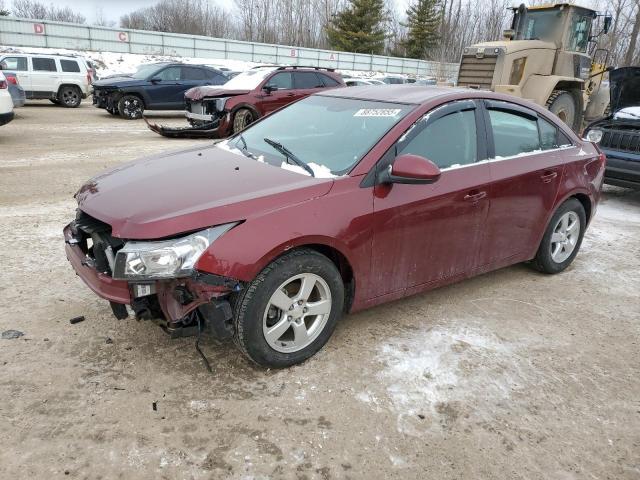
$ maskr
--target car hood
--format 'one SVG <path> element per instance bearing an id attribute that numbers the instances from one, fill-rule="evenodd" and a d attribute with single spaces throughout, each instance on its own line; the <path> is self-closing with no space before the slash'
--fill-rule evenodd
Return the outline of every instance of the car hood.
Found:
<path id="1" fill-rule="evenodd" d="M 143 79 L 136 79 L 131 77 L 125 76 L 120 76 L 118 77 L 114 77 L 98 80 L 92 83 L 94 88 L 106 88 L 110 87 L 114 88 L 127 87 L 145 85 L 149 82 Z"/>
<path id="2" fill-rule="evenodd" d="M 206 97 L 226 97 L 247 94 L 251 91 L 249 90 L 225 89 L 224 86 L 202 86 L 196 87 L 190 89 L 185 92 L 185 97 L 192 101 L 199 101 Z"/>
<path id="3" fill-rule="evenodd" d="M 246 219 L 325 195 L 331 188 L 333 180 L 306 176 L 211 146 L 144 158 L 117 167 L 90 180 L 76 194 L 79 208 L 86 213 L 110 225 L 114 236 L 129 239 L 157 239 L 206 228 L 210 226 Z"/>
<path id="4" fill-rule="evenodd" d="M 625 67 L 609 71 L 610 91 L 610 109 L 612 114 L 624 108 L 635 106 L 640 106 L 640 67 Z"/>

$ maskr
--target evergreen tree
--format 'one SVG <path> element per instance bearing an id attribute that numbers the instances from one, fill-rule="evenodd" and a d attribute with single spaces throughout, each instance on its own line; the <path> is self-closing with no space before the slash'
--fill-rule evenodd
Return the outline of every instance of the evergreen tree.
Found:
<path id="1" fill-rule="evenodd" d="M 388 17 L 385 7 L 384 0 L 348 0 L 348 4 L 342 11 L 335 15 L 333 19 L 326 29 L 329 42 L 331 48 L 342 51 L 371 54 L 383 54 L 385 40 L 387 36 L 385 26 Z"/>
<path id="2" fill-rule="evenodd" d="M 408 29 L 407 38 L 405 42 L 405 47 L 407 52 L 407 56 L 411 58 L 424 59 L 428 58 L 430 50 L 437 46 L 439 39 L 439 31 L 441 23 L 441 12 L 439 0 L 416 0 L 416 2 L 410 6 L 406 12 L 407 16 L 407 21 L 405 25 Z"/>

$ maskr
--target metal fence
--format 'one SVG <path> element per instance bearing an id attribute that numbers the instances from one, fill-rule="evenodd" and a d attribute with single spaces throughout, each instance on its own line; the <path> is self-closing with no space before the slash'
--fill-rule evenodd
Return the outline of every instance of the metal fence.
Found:
<path id="1" fill-rule="evenodd" d="M 5 17 L 0 17 L 0 45 L 31 47 L 60 48 L 78 50 L 119 52 L 126 53 L 191 57 L 207 59 L 228 59 L 255 62 L 315 66 L 340 69 L 434 76 L 444 80 L 457 76 L 458 64 L 433 62 L 411 59 L 306 48 L 231 40 L 201 36 L 80 25 L 69 23 Z"/>

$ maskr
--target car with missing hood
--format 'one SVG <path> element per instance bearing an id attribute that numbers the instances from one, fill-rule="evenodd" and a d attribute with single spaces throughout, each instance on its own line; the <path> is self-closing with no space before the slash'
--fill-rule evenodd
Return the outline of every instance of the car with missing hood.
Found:
<path id="1" fill-rule="evenodd" d="M 592 123 L 586 127 L 584 134 L 587 139 L 596 143 L 607 156 L 607 162 L 605 176 L 605 183 L 623 187 L 640 189 L 640 67 L 625 67 L 609 71 L 610 93 L 610 114 L 603 118 Z"/>
<path id="2" fill-rule="evenodd" d="M 138 318 L 153 319 L 174 336 L 208 333 L 220 339 L 234 339 L 241 352 L 262 366 L 284 367 L 304 361 L 326 344 L 341 316 L 519 262 L 528 262 L 539 271 L 558 274 L 572 264 L 600 196 L 605 158 L 594 143 L 580 139 L 554 114 L 524 99 L 480 90 L 393 85 L 334 89 L 311 95 L 259 120 L 226 141 L 125 163 L 86 182 L 76 194 L 78 207 L 75 220 L 64 228 L 67 256 L 77 274 L 99 296 L 109 301 L 117 318 L 126 318 L 130 307 Z"/>
<path id="3" fill-rule="evenodd" d="M 126 119 L 138 119 L 142 117 L 145 110 L 181 110 L 184 104 L 183 99 L 185 91 L 196 86 L 213 85 L 223 85 L 228 79 L 220 70 L 204 65 L 161 62 L 141 65 L 134 74 L 111 77 L 96 81 L 93 85 L 93 103 L 96 107 L 104 109 L 112 115 L 119 115 Z"/>
<path id="4" fill-rule="evenodd" d="M 223 85 L 216 87 L 198 87 L 187 91 L 185 95 L 185 115 L 192 128 L 173 128 L 154 124 L 147 122 L 150 129 L 164 136 L 173 137 L 196 137 L 223 138 L 240 131 L 255 121 L 288 104 L 312 94 L 331 88 L 344 87 L 345 84 L 341 76 L 332 69 L 316 67 L 286 66 L 258 66 L 239 74 Z"/>

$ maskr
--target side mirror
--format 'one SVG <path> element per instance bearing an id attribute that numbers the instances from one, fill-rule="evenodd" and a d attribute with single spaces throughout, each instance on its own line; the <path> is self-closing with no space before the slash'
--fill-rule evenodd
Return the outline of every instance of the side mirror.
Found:
<path id="1" fill-rule="evenodd" d="M 268 84 L 264 86 L 263 89 L 265 92 L 265 93 L 269 95 L 270 94 L 278 88 L 273 85 L 268 85 Z"/>
<path id="2" fill-rule="evenodd" d="M 609 32 L 612 21 L 612 16 L 610 15 L 608 15 L 604 17 L 603 29 L 603 33 L 606 34 Z"/>
<path id="3" fill-rule="evenodd" d="M 160 83 L 163 80 L 159 77 L 154 77 L 150 79 L 150 82 L 154 84 Z"/>
<path id="4" fill-rule="evenodd" d="M 378 177 L 379 183 L 390 184 L 394 183 L 405 184 L 428 184 L 433 183 L 440 178 L 441 172 L 438 166 L 426 158 L 417 155 L 409 154 L 404 154 L 397 157 L 392 165 L 380 172 Z"/>

